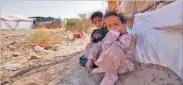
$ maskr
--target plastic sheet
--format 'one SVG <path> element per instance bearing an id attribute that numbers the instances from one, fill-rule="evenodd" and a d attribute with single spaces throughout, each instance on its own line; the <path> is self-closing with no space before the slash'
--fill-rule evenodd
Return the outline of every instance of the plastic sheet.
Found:
<path id="1" fill-rule="evenodd" d="M 183 36 L 182 31 L 183 27 L 182 20 L 183 13 L 182 12 L 183 2 L 180 0 L 178 0 L 174 2 L 161 8 L 154 11 L 151 11 L 143 13 L 139 13 L 135 15 L 134 23 L 133 27 L 132 32 L 136 33 L 140 36 L 138 36 L 137 44 L 135 50 L 135 56 L 136 60 L 145 63 L 149 63 L 158 64 L 167 67 L 171 69 L 180 76 L 183 81 L 183 57 L 182 53 L 183 51 L 182 49 L 183 45 L 182 40 Z M 178 31 L 175 31 L 173 30 L 177 30 L 178 27 Z M 155 29 L 155 28 L 159 28 L 160 29 Z"/>

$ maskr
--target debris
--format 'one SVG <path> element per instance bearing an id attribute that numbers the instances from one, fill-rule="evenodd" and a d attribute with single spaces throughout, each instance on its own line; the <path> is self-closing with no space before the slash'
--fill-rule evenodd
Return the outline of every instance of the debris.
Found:
<path id="1" fill-rule="evenodd" d="M 5 63 L 7 64 L 3 65 L 3 69 L 4 68 L 8 70 L 16 70 L 18 66 L 17 64 L 11 64 Z"/>
<path id="2" fill-rule="evenodd" d="M 82 33 L 77 33 L 73 34 L 73 37 L 78 38 L 82 38 L 84 34 L 84 32 L 80 32 Z"/>
<path id="3" fill-rule="evenodd" d="M 37 51 L 50 53 L 54 53 L 53 52 L 46 50 L 43 48 L 39 46 L 34 46 L 34 50 Z"/>
<path id="4" fill-rule="evenodd" d="M 39 46 L 34 46 L 34 50 L 37 51 L 43 51 L 45 49 Z"/>
<path id="5" fill-rule="evenodd" d="M 49 42 L 42 42 L 38 45 L 41 47 L 45 47 L 48 43 Z"/>

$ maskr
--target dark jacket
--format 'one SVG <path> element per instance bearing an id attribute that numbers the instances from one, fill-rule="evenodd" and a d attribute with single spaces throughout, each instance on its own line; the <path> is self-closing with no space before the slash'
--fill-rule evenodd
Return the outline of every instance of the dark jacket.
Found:
<path id="1" fill-rule="evenodd" d="M 92 42 L 97 43 L 100 41 L 102 41 L 105 36 L 108 32 L 108 29 L 104 27 L 100 29 L 97 29 L 93 30 L 92 34 L 91 35 Z M 100 34 L 102 36 L 98 38 L 96 38 L 94 36 L 95 34 Z"/>

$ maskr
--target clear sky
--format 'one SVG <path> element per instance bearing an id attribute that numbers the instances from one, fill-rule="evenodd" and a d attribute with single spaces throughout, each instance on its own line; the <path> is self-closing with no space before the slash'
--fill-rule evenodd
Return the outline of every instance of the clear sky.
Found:
<path id="1" fill-rule="evenodd" d="M 1 0 L 1 13 L 15 13 L 20 14 L 24 16 L 50 16 L 54 17 L 69 18 L 73 18 L 78 17 L 78 14 L 81 13 L 88 13 L 99 10 L 104 12 L 106 8 L 107 4 L 106 0 L 93 0 L 89 1 L 79 0 L 53 0 L 55 1 L 49 0 L 41 0 L 37 1 L 31 0 Z"/>

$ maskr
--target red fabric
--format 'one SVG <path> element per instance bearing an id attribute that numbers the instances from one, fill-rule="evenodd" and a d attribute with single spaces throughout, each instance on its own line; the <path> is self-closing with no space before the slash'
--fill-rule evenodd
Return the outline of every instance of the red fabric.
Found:
<path id="1" fill-rule="evenodd" d="M 41 47 L 45 47 L 48 43 L 46 42 L 42 42 L 38 45 Z"/>
<path id="2" fill-rule="evenodd" d="M 79 33 L 73 34 L 73 37 L 77 38 L 81 38 L 83 36 L 83 32 Z"/>
<path id="3" fill-rule="evenodd" d="M 77 34 L 77 38 L 81 38 L 82 37 L 81 34 Z"/>

